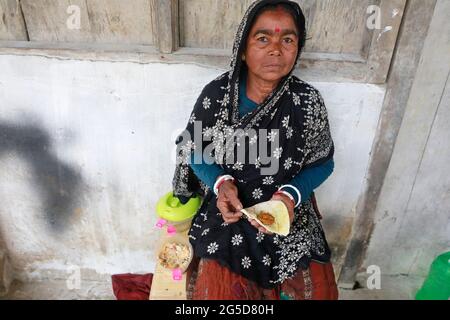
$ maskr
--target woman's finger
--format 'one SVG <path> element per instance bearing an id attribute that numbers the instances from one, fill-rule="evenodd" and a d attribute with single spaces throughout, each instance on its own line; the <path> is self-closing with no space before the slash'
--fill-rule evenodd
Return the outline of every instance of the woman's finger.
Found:
<path id="1" fill-rule="evenodd" d="M 233 224 L 238 222 L 240 219 L 233 218 L 231 219 L 227 219 L 225 218 L 223 219 L 225 223 L 229 224 Z"/>
<path id="2" fill-rule="evenodd" d="M 238 217 L 234 212 L 226 211 L 223 214 L 223 216 L 227 218 L 228 219 L 236 218 Z"/>
<path id="3" fill-rule="evenodd" d="M 232 214 L 240 218 L 243 214 L 239 211 L 243 208 L 241 203 L 239 199 L 234 195 L 230 196 L 228 194 L 226 202 L 224 201 L 226 208 L 223 212 L 225 212 L 229 214 Z"/>
<path id="4" fill-rule="evenodd" d="M 238 217 L 231 217 L 223 215 L 222 216 L 222 217 L 225 222 L 230 224 L 231 223 L 235 223 L 239 221 L 241 219 Z"/>
<path id="5" fill-rule="evenodd" d="M 259 231 L 265 234 L 269 235 L 273 234 L 270 232 L 264 227 L 260 225 L 258 229 Z"/>
<path id="6" fill-rule="evenodd" d="M 256 220 L 252 219 L 248 218 L 250 219 L 248 219 L 252 226 L 256 227 L 254 228 L 259 228 L 260 225 L 259 224 Z"/>
<path id="7" fill-rule="evenodd" d="M 223 220 L 227 223 L 235 223 L 237 222 L 241 219 L 242 215 L 243 214 L 239 213 L 230 212 L 227 210 L 224 212 L 222 212 L 222 216 Z"/>
<path id="8" fill-rule="evenodd" d="M 252 225 L 253 226 L 257 229 L 259 230 L 262 226 L 261 225 L 259 222 L 253 219 L 249 220 Z"/>
<path id="9" fill-rule="evenodd" d="M 228 212 L 229 210 L 226 202 L 224 201 L 218 201 L 217 203 L 217 207 L 222 214 L 222 215 Z"/>
<path id="10" fill-rule="evenodd" d="M 220 211 L 222 214 L 233 213 L 233 209 L 230 205 L 230 203 L 226 198 L 225 200 L 220 199 L 217 203 L 217 207 Z"/>
<path id="11" fill-rule="evenodd" d="M 269 235 L 273 235 L 273 233 L 269 231 L 258 222 L 257 220 L 253 219 L 249 219 L 249 221 L 252 225 L 253 226 L 257 229 L 262 233 Z"/>
<path id="12" fill-rule="evenodd" d="M 224 192 L 224 197 L 229 206 L 235 211 L 238 212 L 243 209 L 243 206 L 237 195 L 237 192 L 236 192 L 232 190 L 228 190 Z"/>
<path id="13" fill-rule="evenodd" d="M 267 228 L 261 227 L 259 230 L 263 233 L 268 235 L 272 235 L 274 234 L 266 229 Z"/>
<path id="14" fill-rule="evenodd" d="M 231 205 L 235 210 L 237 212 L 238 212 L 243 209 L 243 206 L 241 202 L 237 196 L 235 195 L 230 195 L 229 194 L 228 199 Z"/>

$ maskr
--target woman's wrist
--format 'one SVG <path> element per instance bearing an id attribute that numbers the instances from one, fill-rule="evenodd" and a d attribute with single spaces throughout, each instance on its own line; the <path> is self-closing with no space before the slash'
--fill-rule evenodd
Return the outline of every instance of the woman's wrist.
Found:
<path id="1" fill-rule="evenodd" d="M 292 185 L 284 185 L 280 187 L 278 191 L 281 192 L 288 194 L 293 201 L 294 202 L 294 206 L 295 208 L 299 206 L 301 203 L 302 198 L 301 195 L 300 191 L 294 186 Z"/>
<path id="2" fill-rule="evenodd" d="M 226 181 L 234 183 L 235 179 L 230 175 L 224 175 L 218 177 L 214 186 L 213 190 L 217 197 L 219 193 L 220 188 Z"/>
<path id="3" fill-rule="evenodd" d="M 286 199 L 287 199 L 288 202 L 291 203 L 292 207 L 295 207 L 295 199 L 289 193 L 285 191 L 280 190 L 276 192 L 275 191 L 274 196 L 277 195 L 282 197 Z"/>

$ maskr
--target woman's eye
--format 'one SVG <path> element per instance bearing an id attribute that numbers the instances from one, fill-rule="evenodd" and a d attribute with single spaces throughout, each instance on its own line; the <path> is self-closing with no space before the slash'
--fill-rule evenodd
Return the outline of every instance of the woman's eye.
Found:
<path id="1" fill-rule="evenodd" d="M 290 38 L 286 38 L 283 40 L 287 43 L 293 43 L 294 41 L 294 40 Z"/>
<path id="2" fill-rule="evenodd" d="M 265 37 L 259 37 L 257 40 L 261 42 L 265 42 L 264 43 L 268 41 L 269 40 Z"/>

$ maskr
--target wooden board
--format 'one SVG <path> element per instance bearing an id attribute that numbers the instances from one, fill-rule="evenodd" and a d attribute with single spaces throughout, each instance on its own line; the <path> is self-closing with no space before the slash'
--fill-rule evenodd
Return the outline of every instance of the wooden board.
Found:
<path id="1" fill-rule="evenodd" d="M 155 273 L 153 277 L 151 290 L 150 293 L 150 300 L 187 300 L 187 290 L 186 292 L 187 278 L 185 273 L 181 281 L 174 281 L 172 278 L 172 273 L 163 267 L 158 263 L 156 267 Z"/>
<path id="2" fill-rule="evenodd" d="M 24 20 L 22 15 L 22 11 L 18 0 L 0 0 L 0 40 L 21 40 L 25 41 L 28 40 L 27 33 Z"/>
<path id="3" fill-rule="evenodd" d="M 66 42 L 93 43 L 115 43 L 149 45 L 153 44 L 153 32 L 152 9 L 150 0 L 130 0 L 126 1 L 118 0 L 22 0 L 21 4 L 29 35 L 31 41 Z M 74 13 L 68 9 L 75 7 L 79 8 L 80 20 L 79 28 L 69 28 L 67 22 Z"/>
<path id="4" fill-rule="evenodd" d="M 154 276 L 153 277 L 149 300 L 187 300 L 187 282 L 189 271 L 183 274 L 181 281 L 174 281 L 172 277 L 172 272 L 164 268 L 157 260 Z M 180 235 L 188 240 L 188 231 L 187 231 Z M 166 237 L 168 237 L 166 233 L 164 232 L 161 239 L 162 241 Z"/>
<path id="5" fill-rule="evenodd" d="M 347 53 L 360 55 L 364 47 L 369 45 L 372 32 L 366 28 L 366 20 L 368 16 L 366 12 L 369 5 L 380 5 L 380 0 L 296 0 L 303 9 L 309 27 L 308 32 L 309 39 L 306 48 L 307 52 L 338 53 Z M 184 47 L 227 49 L 232 47 L 237 29 L 243 15 L 253 0 L 230 1 L 214 0 L 180 0 L 180 31 L 181 43 Z"/>

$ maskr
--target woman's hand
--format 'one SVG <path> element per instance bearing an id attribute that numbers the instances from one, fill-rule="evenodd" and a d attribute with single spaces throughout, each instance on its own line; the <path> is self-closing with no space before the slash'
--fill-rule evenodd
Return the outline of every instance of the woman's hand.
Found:
<path id="1" fill-rule="evenodd" d="M 242 204 L 238 197 L 238 190 L 235 184 L 231 181 L 225 181 L 220 187 L 218 194 L 217 207 L 220 211 L 222 215 L 224 221 L 229 224 L 235 223 L 239 221 L 243 215 L 241 211 L 243 208 Z"/>
<path id="2" fill-rule="evenodd" d="M 257 221 L 249 218 L 248 221 L 249 219 L 250 224 L 260 231 L 262 233 L 269 235 L 273 235 L 273 233 L 269 231 Z"/>
<path id="3" fill-rule="evenodd" d="M 275 200 L 282 201 L 286 206 L 288 210 L 290 221 L 291 225 L 294 219 L 294 206 L 295 206 L 293 202 L 288 196 L 280 194 L 274 194 L 271 200 Z M 253 219 L 249 219 L 249 222 L 256 228 L 261 232 L 268 235 L 272 235 L 274 234 L 269 231 L 257 221 Z"/>
<path id="4" fill-rule="evenodd" d="M 291 225 L 293 223 L 294 217 L 294 209 L 295 205 L 291 199 L 287 196 L 280 193 L 275 193 L 277 194 L 274 194 L 271 200 L 275 200 L 282 201 L 286 206 L 288 210 L 290 221 Z"/>

